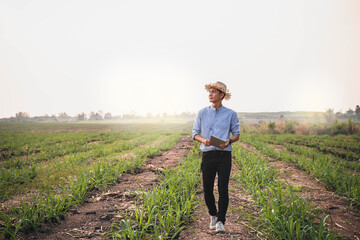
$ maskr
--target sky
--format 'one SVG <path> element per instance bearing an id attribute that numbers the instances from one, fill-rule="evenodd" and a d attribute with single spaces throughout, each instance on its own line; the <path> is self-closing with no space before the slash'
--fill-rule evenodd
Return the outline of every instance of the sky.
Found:
<path id="1" fill-rule="evenodd" d="M 32 116 L 65 112 L 73 116 L 82 112 L 101 111 L 118 115 L 133 112 L 140 114 L 195 112 L 209 105 L 208 94 L 204 88 L 205 84 L 220 81 L 225 83 L 233 97 L 228 101 L 224 101 L 223 105 L 239 112 L 312 111 L 325 111 L 329 108 L 344 112 L 360 104 L 360 0 L 282 0 L 186 1 L 171 1 L 107 0 L 103 1 L 85 0 L 0 0 L 0 118 L 14 116 L 18 112 L 27 112 Z"/>

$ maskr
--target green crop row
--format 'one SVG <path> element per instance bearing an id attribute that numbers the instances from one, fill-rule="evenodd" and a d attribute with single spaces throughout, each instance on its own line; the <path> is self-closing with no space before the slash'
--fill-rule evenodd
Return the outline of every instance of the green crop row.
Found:
<path id="1" fill-rule="evenodd" d="M 360 161 L 348 161 L 331 154 L 326 154 L 320 151 L 315 148 L 306 147 L 304 146 L 286 143 L 274 143 L 276 144 L 280 144 L 286 148 L 287 150 L 306 157 L 311 159 L 315 159 L 322 158 L 331 159 L 332 163 L 337 166 L 341 169 L 345 169 L 354 170 L 358 172 L 360 171 Z"/>
<path id="2" fill-rule="evenodd" d="M 242 141 L 253 146 L 263 154 L 287 162 L 296 163 L 299 168 L 308 172 L 326 184 L 326 186 L 334 190 L 338 194 L 348 197 L 351 202 L 360 205 L 360 180 L 358 175 L 353 172 L 346 169 L 338 162 L 334 162 L 334 159 L 322 154 L 313 155 L 313 158 L 309 159 L 306 155 L 296 155 L 287 151 L 276 151 L 274 146 L 262 142 L 262 138 L 250 135 L 242 135 L 241 140 Z"/>
<path id="3" fill-rule="evenodd" d="M 243 149 L 238 145 L 234 145 L 233 153 L 235 162 L 239 170 L 236 174 L 235 178 L 241 183 L 243 187 L 250 191 L 257 203 L 259 210 L 258 216 L 253 216 L 253 223 L 264 236 L 269 239 L 295 239 L 299 240 L 304 239 L 337 239 L 338 237 L 333 234 L 327 223 L 328 218 L 319 216 L 311 205 L 307 201 L 303 199 L 294 191 L 292 186 L 286 184 L 278 179 L 278 171 L 273 168 L 268 166 L 266 159 L 261 156 L 247 151 Z"/>
<path id="4" fill-rule="evenodd" d="M 178 168 L 165 170 L 160 180 L 160 184 L 153 189 L 138 194 L 138 199 L 135 205 L 135 209 L 130 212 L 116 213 L 127 216 L 127 218 L 113 226 L 116 230 L 110 233 L 113 239 L 173 239 L 178 237 L 178 235 L 185 226 L 185 222 L 189 220 L 191 214 L 195 207 L 195 199 L 196 191 L 194 190 L 200 179 L 200 175 L 199 168 L 200 158 L 198 146 L 195 146 L 191 153 L 186 156 Z"/>
<path id="5" fill-rule="evenodd" d="M 23 157 L 30 158 L 34 161 L 40 161 L 50 159 L 57 156 L 62 156 L 73 153 L 85 152 L 97 147 L 97 144 L 93 144 L 91 143 L 109 144 L 123 140 L 126 141 L 148 135 L 150 132 L 140 131 L 135 132 L 109 133 L 50 133 L 32 134 L 26 133 L 0 134 L 0 161 L 4 161 L 16 157 Z"/>
<path id="6" fill-rule="evenodd" d="M 30 202 L 22 201 L 20 205 L 13 208 L 5 212 L 0 212 L 1 226 L 1 230 L 2 232 L 0 236 L 11 237 L 15 239 L 19 231 L 26 232 L 36 229 L 45 222 L 55 222 L 60 220 L 69 209 L 82 203 L 85 199 L 89 191 L 104 185 L 117 178 L 125 171 L 129 171 L 142 165 L 145 159 L 142 156 L 133 161 L 124 160 L 120 161 L 115 165 L 102 161 L 93 165 L 88 173 L 85 172 L 75 177 L 68 179 L 68 184 L 60 186 L 62 190 L 62 194 L 60 195 L 49 192 L 37 195 L 36 194 Z"/>
<path id="7" fill-rule="evenodd" d="M 335 164 L 339 164 L 342 167 L 357 171 L 360 171 L 360 161 L 349 161 L 342 158 L 335 154 L 324 153 L 323 151 L 318 150 L 318 148 L 301 145 L 293 144 L 294 141 L 288 141 L 288 137 L 286 136 L 272 135 L 267 134 L 262 135 L 258 135 L 254 134 L 255 135 L 251 135 L 252 137 L 260 140 L 261 138 L 261 141 L 267 143 L 280 145 L 284 146 L 287 150 L 291 151 L 297 154 L 303 155 L 309 158 L 321 157 L 324 158 L 331 158 Z M 360 149 L 360 145 L 359 143 L 359 147 Z"/>
<path id="8" fill-rule="evenodd" d="M 64 123 L 58 122 L 50 123 L 52 122 L 0 122 L 0 134 L 5 133 L 97 133 L 101 132 L 104 133 L 111 132 L 142 131 L 151 129 L 151 130 L 159 132 L 170 131 L 183 131 L 183 133 L 188 132 L 189 128 L 192 126 L 192 122 L 176 121 L 161 121 L 163 122 L 156 121 L 150 122 L 152 121 L 126 121 L 120 120 L 122 121 L 106 122 L 108 121 L 90 122 L 68 122 Z"/>
<path id="9" fill-rule="evenodd" d="M 344 135 L 331 136 L 325 135 L 320 136 L 316 135 L 307 136 L 303 135 L 295 135 L 287 134 L 283 135 L 271 134 L 264 134 L 260 136 L 265 140 L 271 142 L 287 143 L 315 148 L 324 153 L 328 153 L 343 159 L 351 161 L 360 161 L 360 141 L 357 135 L 346 136 Z"/>
<path id="10" fill-rule="evenodd" d="M 132 134 L 137 137 L 130 139 L 126 136 L 127 140 L 110 141 L 112 143 L 101 143 L 93 144 L 84 151 L 80 151 L 68 153 L 65 145 L 61 150 L 68 154 L 63 154 L 47 156 L 48 161 L 38 161 L 37 154 L 22 159 L 18 157 L 13 157 L 4 161 L 4 167 L 0 169 L 0 198 L 6 198 L 25 189 L 33 187 L 45 189 L 51 188 L 54 184 L 62 182 L 64 178 L 82 171 L 89 164 L 99 158 L 112 158 L 117 155 L 124 154 L 130 151 L 136 151 L 140 149 L 144 149 L 149 152 L 153 150 L 146 145 L 153 145 L 154 142 L 158 142 L 158 144 L 169 142 L 173 136 L 178 136 L 178 132 L 172 135 L 168 135 L 150 132 L 143 135 Z M 82 146 L 83 142 L 79 141 L 78 145 L 73 144 L 75 148 L 87 148 Z M 66 136 L 61 136 L 62 141 L 66 142 Z M 78 134 L 78 138 L 83 138 L 83 134 Z M 51 146 L 43 145 L 45 149 Z M 58 134 L 53 134 L 55 139 Z M 50 134 L 47 138 L 53 138 Z M 73 135 L 68 137 L 72 139 Z"/>
<path id="11" fill-rule="evenodd" d="M 70 123 L 66 122 L 62 123 L 58 122 L 0 122 L 0 133 L 44 133 L 48 132 L 55 133 L 60 133 L 83 132 L 105 132 L 110 130 L 120 124 L 112 124 L 90 123 Z"/>
<path id="12" fill-rule="evenodd" d="M 91 190 L 104 186 L 115 181 L 125 172 L 134 170 L 143 165 L 147 157 L 154 156 L 165 150 L 171 148 L 179 138 L 179 134 L 169 135 L 168 142 L 164 145 L 145 148 L 140 148 L 136 151 L 136 155 L 135 159 L 99 158 L 83 171 L 75 176 L 67 178 L 67 183 L 57 186 L 61 189 L 61 193 L 49 191 L 33 195 L 32 201 L 22 201 L 20 205 L 0 212 L 0 237 L 13 238 L 15 239 L 18 233 L 31 231 L 37 228 L 45 222 L 56 222 L 60 220 L 69 209 L 80 204 L 84 201 Z"/>

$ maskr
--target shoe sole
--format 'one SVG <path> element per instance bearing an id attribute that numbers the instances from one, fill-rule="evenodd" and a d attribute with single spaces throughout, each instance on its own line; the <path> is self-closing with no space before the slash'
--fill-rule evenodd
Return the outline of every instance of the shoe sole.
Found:
<path id="1" fill-rule="evenodd" d="M 225 231 L 225 229 L 221 230 L 222 229 L 217 229 L 215 228 L 217 233 L 224 233 Z"/>

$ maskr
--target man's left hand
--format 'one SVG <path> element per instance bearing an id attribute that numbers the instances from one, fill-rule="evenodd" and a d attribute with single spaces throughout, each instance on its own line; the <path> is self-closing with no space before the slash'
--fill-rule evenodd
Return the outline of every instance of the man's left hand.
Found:
<path id="1" fill-rule="evenodd" d="M 226 139 L 225 142 L 225 144 L 220 144 L 220 148 L 223 149 L 229 146 L 230 139 Z"/>

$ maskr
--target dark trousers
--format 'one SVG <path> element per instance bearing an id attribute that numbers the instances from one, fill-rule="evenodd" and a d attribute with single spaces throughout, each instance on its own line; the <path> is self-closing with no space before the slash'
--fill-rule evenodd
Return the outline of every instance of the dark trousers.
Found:
<path id="1" fill-rule="evenodd" d="M 229 202 L 228 190 L 228 186 L 231 168 L 231 151 L 209 151 L 207 152 L 203 152 L 201 167 L 202 172 L 204 193 L 205 202 L 208 208 L 210 216 L 217 216 L 219 221 L 225 222 L 225 218 Z M 216 174 L 218 174 L 218 190 L 219 194 L 218 207 L 218 211 L 216 207 L 214 193 L 213 193 Z"/>

